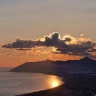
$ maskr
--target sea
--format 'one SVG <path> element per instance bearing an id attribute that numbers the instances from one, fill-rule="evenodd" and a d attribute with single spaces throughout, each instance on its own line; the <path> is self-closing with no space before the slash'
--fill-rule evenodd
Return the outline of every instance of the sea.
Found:
<path id="1" fill-rule="evenodd" d="M 43 90 L 50 89 L 58 86 L 64 83 L 60 77 L 51 75 L 47 75 L 39 73 L 22 73 L 16 72 L 18 73 L 6 71 L 0 71 L 0 96 L 12 96 L 28 93 L 30 93 Z M 1 67 L 0 69 L 2 70 Z"/>

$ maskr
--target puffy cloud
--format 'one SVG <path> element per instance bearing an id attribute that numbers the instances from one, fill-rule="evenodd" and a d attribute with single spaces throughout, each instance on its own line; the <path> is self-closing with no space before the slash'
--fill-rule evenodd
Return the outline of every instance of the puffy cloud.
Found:
<path id="1" fill-rule="evenodd" d="M 91 50 L 92 52 L 96 52 L 96 50 L 94 49 L 96 45 L 96 44 L 91 41 L 90 39 L 86 38 L 75 38 L 70 36 L 66 36 L 63 38 L 67 37 L 71 39 L 70 40 L 69 42 L 65 42 L 67 46 L 57 46 L 57 49 L 56 49 L 60 54 L 64 54 L 75 55 L 88 56 L 92 54 L 90 54 Z M 90 50 L 90 53 L 89 51 Z"/>
<path id="2" fill-rule="evenodd" d="M 17 39 L 15 43 L 14 41 L 12 44 L 3 45 L 3 47 L 8 48 L 31 48 L 35 46 L 35 43 L 33 41 L 29 40 L 23 40 Z"/>
<path id="3" fill-rule="evenodd" d="M 66 42 L 70 42 L 71 40 L 71 38 L 66 37 L 65 39 L 61 39 L 60 36 L 61 35 L 57 32 L 55 32 L 53 33 L 48 36 L 45 36 L 43 39 L 45 40 L 43 42 L 44 46 L 50 47 L 50 46 L 52 47 L 63 46 L 61 45 L 66 46 Z"/>
<path id="4" fill-rule="evenodd" d="M 15 43 L 14 41 L 12 44 L 3 45 L 2 47 L 7 48 L 14 48 L 22 50 L 24 49 L 25 50 L 26 48 L 29 49 L 36 47 L 42 46 L 53 47 L 54 47 L 54 50 L 50 52 L 61 54 L 77 55 L 78 57 L 78 55 L 81 56 L 92 56 L 91 52 L 92 54 L 92 52 L 96 52 L 96 44 L 92 42 L 90 38 L 83 38 L 85 37 L 76 38 L 69 35 L 62 36 L 64 37 L 62 39 L 60 35 L 58 32 L 53 32 L 53 33 L 47 36 L 43 36 L 45 37 L 39 39 L 35 41 L 29 40 L 23 40 L 17 39 Z"/>

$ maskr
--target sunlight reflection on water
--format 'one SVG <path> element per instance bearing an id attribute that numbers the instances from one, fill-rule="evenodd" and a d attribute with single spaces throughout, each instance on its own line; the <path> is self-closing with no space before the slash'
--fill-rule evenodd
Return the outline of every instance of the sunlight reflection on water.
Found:
<path id="1" fill-rule="evenodd" d="M 62 84 L 63 84 L 63 83 L 62 79 L 56 76 L 51 75 L 47 75 L 34 73 L 16 73 L 12 72 L 14 73 L 10 72 L 0 72 L 0 96 L 12 96 L 22 94 L 29 93 L 37 91 L 44 90 L 56 87 Z"/>
<path id="2" fill-rule="evenodd" d="M 52 77 L 47 79 L 48 84 L 50 88 L 53 88 L 58 86 L 62 84 L 63 84 L 63 82 L 60 78 L 56 76 L 52 76 Z"/>

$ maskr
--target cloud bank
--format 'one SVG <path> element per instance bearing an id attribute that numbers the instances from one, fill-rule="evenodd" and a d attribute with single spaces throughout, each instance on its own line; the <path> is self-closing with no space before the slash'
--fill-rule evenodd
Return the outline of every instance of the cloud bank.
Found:
<path id="1" fill-rule="evenodd" d="M 79 38 L 71 37 L 73 36 L 67 35 L 63 36 L 63 38 L 61 38 L 60 34 L 57 32 L 53 32 L 53 33 L 47 36 L 43 36 L 45 37 L 39 39 L 35 41 L 31 40 L 23 40 L 17 39 L 15 42 L 1 46 L 4 48 L 11 48 L 9 49 L 13 48 L 20 49 L 20 50 L 27 49 L 31 49 L 37 47 L 43 46 L 50 47 L 54 47 L 55 50 L 51 51 L 52 53 L 63 54 L 75 55 L 82 56 L 93 56 L 96 51 L 96 44 L 92 42 L 90 38 L 86 38 L 82 37 L 85 35 L 83 35 Z"/>

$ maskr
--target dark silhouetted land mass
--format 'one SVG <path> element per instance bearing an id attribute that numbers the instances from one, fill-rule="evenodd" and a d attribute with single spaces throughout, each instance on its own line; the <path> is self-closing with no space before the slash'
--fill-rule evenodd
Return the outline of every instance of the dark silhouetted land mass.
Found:
<path id="1" fill-rule="evenodd" d="M 64 82 L 64 84 L 55 88 L 46 90 L 44 90 L 37 92 L 31 93 L 20 95 L 17 96 L 95 96 L 96 92 L 96 60 L 93 60 L 89 58 L 85 57 L 85 58 L 78 60 L 59 61 L 53 61 L 49 60 L 36 62 L 28 62 L 21 65 L 11 70 L 11 72 L 34 72 L 47 74 L 51 74 L 55 75 L 60 76 L 63 78 Z"/>
<path id="2" fill-rule="evenodd" d="M 54 61 L 48 60 L 36 62 L 27 62 L 11 70 L 13 72 L 32 72 L 41 73 L 50 74 L 59 75 L 63 75 L 64 73 L 75 72 L 96 72 L 96 60 L 93 60 L 89 58 L 85 57 L 85 58 L 79 60 L 75 60 L 61 61 Z"/>

